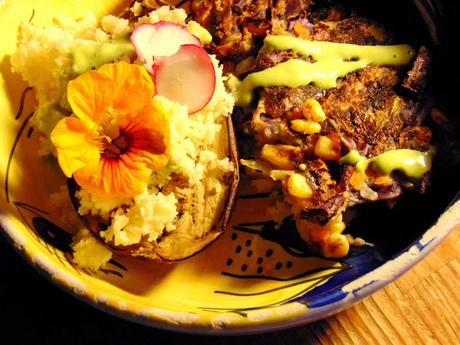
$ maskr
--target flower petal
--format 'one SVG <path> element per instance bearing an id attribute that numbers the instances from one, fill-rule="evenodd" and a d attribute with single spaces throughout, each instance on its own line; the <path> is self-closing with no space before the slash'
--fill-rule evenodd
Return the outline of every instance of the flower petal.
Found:
<path id="1" fill-rule="evenodd" d="M 116 63 L 103 65 L 102 67 L 98 69 L 98 73 L 112 80 L 113 82 L 113 98 L 112 107 L 118 112 L 123 115 L 127 113 L 139 113 L 146 103 L 150 103 L 154 94 L 154 85 L 151 77 L 143 66 L 131 64 L 122 61 Z"/>
<path id="2" fill-rule="evenodd" d="M 103 122 L 107 109 L 110 109 L 114 99 L 113 81 L 96 71 L 90 71 L 81 75 L 75 79 L 69 82 L 67 89 L 67 99 L 75 115 L 89 126 L 95 127 Z"/>
<path id="3" fill-rule="evenodd" d="M 73 176 L 79 185 L 93 194 L 130 197 L 142 192 L 148 182 L 152 169 L 165 166 L 168 162 L 169 144 L 169 123 L 165 112 L 153 104 L 154 87 L 152 79 L 143 67 L 122 62 L 104 65 L 97 70 L 85 73 L 70 82 L 67 89 L 68 99 L 74 113 L 79 119 L 68 119 L 54 129 L 54 143 L 61 166 L 67 176 Z M 96 135 L 108 141 L 102 141 L 107 147 L 99 148 L 95 139 Z"/>
<path id="4" fill-rule="evenodd" d="M 124 155 L 116 159 L 105 159 L 103 158 L 96 162 L 92 162 L 74 173 L 74 177 L 77 183 L 84 189 L 96 195 L 118 197 L 132 197 L 142 192 L 146 186 L 150 176 L 151 170 L 146 167 L 142 162 L 134 162 L 128 156 Z"/>
<path id="5" fill-rule="evenodd" d="M 55 148 L 59 164 L 64 173 L 67 177 L 71 177 L 73 173 L 85 165 L 89 162 L 100 160 L 100 152 L 97 143 L 97 138 L 84 122 L 74 117 L 67 117 L 60 120 L 51 133 L 51 140 Z"/>
<path id="6" fill-rule="evenodd" d="M 92 121 L 99 125 L 103 125 L 112 120 L 114 116 L 121 116 L 129 112 L 137 113 L 143 108 L 145 103 L 150 101 L 154 94 L 154 86 L 151 78 L 144 67 L 127 63 L 123 61 L 104 65 L 97 70 L 86 72 L 68 83 L 67 94 L 69 103 L 75 115 L 84 121 Z"/>
<path id="7" fill-rule="evenodd" d="M 152 103 L 148 103 L 139 114 L 130 114 L 124 117 L 120 125 L 120 131 L 128 138 L 129 144 L 129 149 L 126 154 L 128 154 L 133 162 L 143 162 L 152 169 L 164 167 L 168 163 L 169 157 L 169 123 L 167 115 L 161 108 Z"/>
<path id="8" fill-rule="evenodd" d="M 169 143 L 169 123 L 166 113 L 160 108 L 148 102 L 139 114 L 131 113 L 124 116 L 120 125 L 120 133 L 126 137 L 128 144 L 127 151 L 113 158 L 108 158 L 103 154 L 98 162 L 92 162 L 74 173 L 74 178 L 79 185 L 93 194 L 111 196 L 132 197 L 142 192 L 150 179 L 151 169 L 163 167 L 168 163 Z"/>

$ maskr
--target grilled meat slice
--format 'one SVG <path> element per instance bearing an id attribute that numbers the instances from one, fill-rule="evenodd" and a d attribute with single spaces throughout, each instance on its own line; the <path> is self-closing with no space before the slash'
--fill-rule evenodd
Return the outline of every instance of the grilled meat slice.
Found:
<path id="1" fill-rule="evenodd" d="M 297 88 L 279 87 L 269 87 L 262 90 L 258 109 L 254 113 L 251 127 L 256 134 L 264 133 L 266 127 L 271 133 L 275 133 L 277 137 L 269 138 L 265 136 L 260 138 L 260 145 L 281 140 L 281 143 L 290 144 L 295 143 L 294 135 L 301 141 L 303 137 L 289 130 L 289 122 L 293 119 L 301 117 L 301 109 L 307 99 L 313 98 L 318 100 L 327 116 L 327 120 L 322 125 L 322 134 L 338 133 L 348 149 L 357 149 L 364 155 L 369 157 L 377 155 L 389 150 L 404 148 L 426 151 L 430 146 L 431 130 L 420 125 L 427 115 L 423 102 L 411 100 L 397 94 L 396 89 L 400 82 L 397 68 L 370 66 L 347 76 L 338 82 L 337 87 L 326 92 L 312 85 Z M 277 127 L 275 132 L 271 128 L 275 122 Z M 283 141 L 282 138 L 289 138 L 289 141 Z"/>
<path id="2" fill-rule="evenodd" d="M 346 43 L 362 45 L 372 45 L 389 43 L 388 37 L 381 26 L 366 19 L 357 17 L 355 18 L 347 18 L 337 21 L 321 21 L 314 25 L 311 32 L 311 40 L 328 41 L 340 43 Z"/>
<path id="3" fill-rule="evenodd" d="M 190 2 L 190 11 L 191 17 L 209 30 L 215 39 L 210 49 L 221 59 L 225 61 L 228 71 L 232 71 L 236 64 L 247 56 L 255 55 L 261 46 L 262 40 L 267 34 L 284 35 L 292 35 L 305 39 L 360 44 L 374 44 L 389 43 L 388 37 L 383 31 L 382 27 L 364 18 L 347 18 L 343 8 L 333 6 L 324 13 L 311 11 L 313 0 L 258 0 L 254 1 L 248 0 L 231 1 L 213 0 L 200 0 Z"/>
<path id="4" fill-rule="evenodd" d="M 281 86 L 268 87 L 263 90 L 261 97 L 265 102 L 266 113 L 272 118 L 280 118 L 287 117 L 287 119 L 292 119 L 300 117 L 303 105 L 306 100 L 311 98 L 315 99 L 319 99 L 324 95 L 324 91 L 321 89 L 312 85 L 309 85 L 301 87 L 295 89 Z"/>
<path id="5" fill-rule="evenodd" d="M 426 90 L 430 75 L 431 55 L 429 51 L 425 47 L 421 47 L 411 69 L 408 73 L 402 85 L 405 88 L 419 95 L 423 95 Z"/>
<path id="6" fill-rule="evenodd" d="M 331 186 L 328 164 L 323 164 L 321 170 L 310 163 L 314 156 L 312 149 L 317 136 L 305 136 L 291 130 L 289 124 L 291 120 L 302 116 L 301 112 L 302 106 L 307 99 L 313 98 L 318 100 L 327 116 L 322 125 L 321 135 L 336 135 L 340 137 L 344 153 L 356 148 L 364 156 L 371 157 L 390 150 L 405 148 L 424 151 L 430 148 L 431 130 L 421 125 L 427 114 L 423 102 L 411 100 L 399 95 L 396 90 L 401 81 L 397 68 L 370 66 L 347 76 L 338 82 L 337 87 L 326 92 L 314 86 L 310 85 L 298 88 L 272 87 L 265 88 L 261 93 L 259 104 L 248 126 L 250 133 L 256 140 L 257 146 L 261 147 L 266 144 L 280 144 L 297 145 L 303 150 L 309 176 L 314 172 L 316 182 L 312 184 L 316 191 L 323 189 L 328 193 L 314 193 L 315 197 L 302 204 L 301 216 L 323 223 L 328 221 L 347 205 L 373 201 L 395 199 L 403 192 L 399 181 L 390 178 L 384 183 L 380 180 L 369 180 L 358 188 L 351 187 L 346 170 L 342 171 L 340 184 Z M 413 184 L 411 188 L 423 191 L 426 183 Z"/>
<path id="7" fill-rule="evenodd" d="M 291 59 L 296 59 L 301 58 L 299 55 L 292 51 L 275 50 L 270 52 L 260 52 L 257 57 L 256 62 L 254 67 L 254 71 L 260 71 L 274 66 L 280 63 L 287 61 Z"/>
<path id="8" fill-rule="evenodd" d="M 348 196 L 344 189 L 347 187 L 343 184 L 338 184 L 331 176 L 328 165 L 322 159 L 313 159 L 305 161 L 306 169 L 306 175 L 307 179 L 314 190 L 313 196 L 309 199 L 300 201 L 297 201 L 301 209 L 300 213 L 301 217 L 321 224 L 325 224 L 334 216 L 346 208 L 348 201 Z"/>
<path id="9" fill-rule="evenodd" d="M 287 34 L 296 30 L 300 33 L 309 31 L 305 29 L 309 24 L 306 15 L 313 1 L 307 0 L 258 0 L 254 1 L 248 0 L 231 1 L 213 0 L 191 1 L 190 10 L 191 17 L 209 30 L 215 39 L 210 49 L 225 63 L 226 71 L 232 71 L 236 64 L 247 56 L 255 55 L 262 43 L 262 39 L 269 33 L 278 34 Z M 297 21 L 300 24 L 294 25 Z"/>
<path id="10" fill-rule="evenodd" d="M 217 54 L 220 59 L 224 59 L 229 62 L 242 56 L 246 56 L 255 52 L 257 48 L 255 44 L 254 39 L 258 37 L 264 37 L 270 25 L 267 13 L 270 5 L 270 1 L 263 0 L 255 1 L 239 1 L 201 0 L 191 2 L 190 11 L 192 17 L 212 33 L 214 40 L 213 51 Z"/>
<path id="11" fill-rule="evenodd" d="M 329 90 L 324 97 L 319 100 L 328 117 L 323 126 L 324 133 L 337 132 L 354 148 L 359 150 L 362 154 L 369 157 L 377 155 L 389 150 L 405 148 L 428 150 L 431 136 L 424 130 L 418 128 L 427 114 L 420 112 L 422 107 L 416 102 L 404 98 L 396 93 L 395 88 L 401 83 L 396 68 L 370 66 L 348 76 L 338 83 L 337 88 Z M 421 133 L 417 137 L 416 133 Z"/>
<path id="12" fill-rule="evenodd" d="M 259 91 L 259 100 L 251 118 L 243 125 L 245 134 L 254 139 L 258 148 L 266 144 L 282 144 L 298 146 L 302 151 L 303 162 L 307 167 L 305 173 L 314 190 L 314 196 L 308 201 L 295 200 L 296 206 L 302 209 L 301 216 L 323 224 L 352 204 L 381 200 L 389 200 L 397 198 L 402 192 L 401 183 L 397 176 L 386 179 L 375 177 L 357 183 L 358 178 L 352 174 L 353 167 L 345 166 L 341 168 L 339 183 L 331 179 L 330 163 L 317 158 L 312 151 L 318 136 L 339 136 L 343 155 L 354 148 L 364 156 L 373 157 L 389 150 L 406 148 L 423 151 L 429 150 L 431 138 L 431 129 L 421 126 L 428 112 L 426 101 L 417 96 L 424 91 L 428 73 L 429 54 L 422 48 L 402 86 L 418 94 L 414 96 L 400 91 L 404 76 L 404 68 L 369 66 L 338 80 L 337 87 L 326 91 L 312 85 L 295 88 L 279 86 L 267 87 Z M 310 39 L 364 45 L 392 43 L 391 37 L 378 25 L 366 19 L 355 17 L 346 18 L 340 9 L 335 8 L 314 23 L 304 22 L 307 33 L 302 34 Z M 289 125 L 292 120 L 302 118 L 302 107 L 307 99 L 316 99 L 321 105 L 327 117 L 321 125 L 321 133 L 313 135 L 305 135 L 292 130 Z M 260 71 L 274 66 L 290 59 L 304 58 L 291 51 L 262 51 L 258 55 L 251 71 Z M 405 186 L 423 191 L 426 184 L 426 178 L 419 183 Z M 291 34 L 298 35 L 289 24 L 286 28 Z M 309 17 L 314 21 L 317 14 Z"/>

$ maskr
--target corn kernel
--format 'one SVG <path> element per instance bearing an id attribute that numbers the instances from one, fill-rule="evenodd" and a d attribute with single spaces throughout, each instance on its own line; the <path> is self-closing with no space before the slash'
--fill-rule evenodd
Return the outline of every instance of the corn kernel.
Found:
<path id="1" fill-rule="evenodd" d="M 344 235 L 338 234 L 334 234 L 329 237 L 327 242 L 321 248 L 324 256 L 328 258 L 342 258 L 348 254 L 350 245 L 347 239 Z"/>
<path id="2" fill-rule="evenodd" d="M 303 107 L 303 114 L 307 120 L 311 120 L 317 122 L 321 122 L 325 120 L 326 116 L 322 108 L 322 107 L 318 101 L 314 99 L 307 99 L 304 104 Z"/>
<path id="3" fill-rule="evenodd" d="M 298 165 L 298 169 L 302 171 L 305 171 L 307 168 L 306 164 L 302 163 Z"/>
<path id="4" fill-rule="evenodd" d="M 374 185 L 381 186 L 387 186 L 392 184 L 393 180 L 390 176 L 380 176 L 376 178 L 375 179 L 373 182 Z"/>
<path id="5" fill-rule="evenodd" d="M 309 121 L 301 119 L 295 119 L 290 122 L 290 125 L 293 130 L 300 133 L 307 135 L 318 133 L 321 131 L 321 126 L 318 122 Z"/>
<path id="6" fill-rule="evenodd" d="M 318 244 L 322 255 L 328 258 L 341 258 L 347 255 L 349 251 L 350 245 L 349 241 L 346 235 L 341 235 L 346 226 L 341 216 L 336 216 L 330 220 L 327 224 L 322 225 L 297 217 L 296 218 L 296 224 L 299 234 L 304 241 L 311 244 Z"/>
<path id="7" fill-rule="evenodd" d="M 363 173 L 355 171 L 351 176 L 349 180 L 349 182 L 351 186 L 355 191 L 360 191 L 363 186 L 366 179 L 366 175 Z"/>
<path id="8" fill-rule="evenodd" d="M 329 227 L 331 232 L 340 234 L 341 233 L 345 230 L 346 226 L 346 224 L 342 221 L 331 221 L 327 226 Z"/>
<path id="9" fill-rule="evenodd" d="M 295 163 L 290 158 L 294 155 L 297 150 L 297 148 L 293 146 L 287 145 L 273 145 L 265 144 L 261 151 L 261 158 L 269 162 L 273 165 L 279 168 L 284 169 L 295 169 Z"/>
<path id="10" fill-rule="evenodd" d="M 314 194 L 312 189 L 308 183 L 306 177 L 302 175 L 298 174 L 294 174 L 289 177 L 289 178 L 287 182 L 287 189 L 289 193 L 290 194 L 296 198 L 305 199 L 312 198 L 310 197 Z"/>
<path id="11" fill-rule="evenodd" d="M 321 159 L 335 161 L 339 160 L 341 155 L 340 149 L 340 144 L 335 142 L 326 136 L 320 136 L 315 144 L 314 149 L 314 154 Z"/>

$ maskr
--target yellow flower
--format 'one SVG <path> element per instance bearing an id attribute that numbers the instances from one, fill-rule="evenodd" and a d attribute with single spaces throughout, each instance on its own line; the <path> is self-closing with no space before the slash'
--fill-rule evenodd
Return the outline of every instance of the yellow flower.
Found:
<path id="1" fill-rule="evenodd" d="M 151 78 L 143 67 L 122 62 L 107 64 L 96 70 L 85 73 L 68 83 L 67 96 L 74 115 L 61 120 L 52 131 L 51 137 L 61 169 L 67 177 L 73 177 L 80 186 L 90 192 L 98 195 L 131 197 L 142 192 L 148 181 L 152 170 L 165 166 L 168 162 L 169 124 L 165 112 L 153 103 L 154 87 Z"/>

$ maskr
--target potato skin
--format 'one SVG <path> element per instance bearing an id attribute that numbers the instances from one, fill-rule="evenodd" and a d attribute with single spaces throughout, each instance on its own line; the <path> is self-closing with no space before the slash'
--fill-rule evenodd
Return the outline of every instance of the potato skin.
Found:
<path id="1" fill-rule="evenodd" d="M 111 223 L 98 216 L 92 215 L 79 216 L 84 224 L 99 241 L 115 254 L 125 256 L 139 257 L 160 262 L 174 262 L 186 259 L 204 250 L 212 243 L 219 238 L 228 226 L 232 216 L 236 200 L 236 197 L 240 179 L 239 170 L 239 163 L 235 132 L 231 116 L 229 115 L 226 122 L 227 131 L 226 132 L 227 137 L 221 139 L 228 143 L 226 151 L 227 155 L 234 164 L 234 171 L 228 174 L 224 185 L 226 189 L 226 199 L 222 209 L 217 209 L 213 211 L 220 214 L 214 214 L 214 218 L 218 222 L 212 226 L 212 230 L 206 233 L 201 237 L 193 239 L 192 243 L 184 243 L 184 248 L 182 252 L 177 248 L 176 252 L 168 255 L 161 251 L 161 241 L 167 239 L 167 236 L 160 238 L 159 242 L 155 244 L 145 241 L 135 245 L 125 246 L 117 246 L 112 243 L 105 242 L 100 236 L 100 232 L 105 230 Z M 68 190 L 74 207 L 78 215 L 79 201 L 76 197 L 76 193 L 79 187 L 73 179 L 69 179 L 67 183 Z M 171 240 L 172 244 L 174 245 L 174 240 Z"/>

